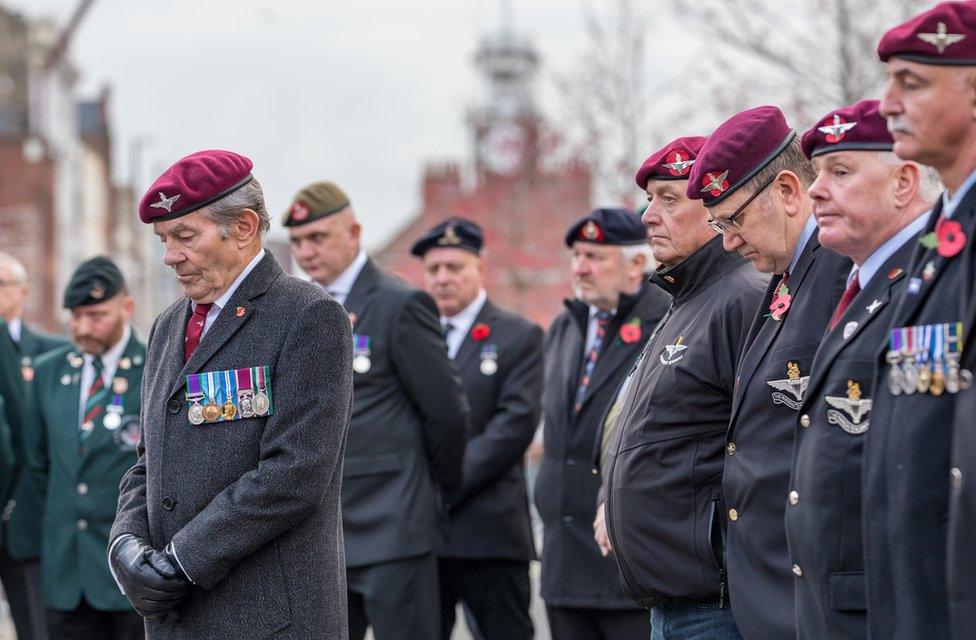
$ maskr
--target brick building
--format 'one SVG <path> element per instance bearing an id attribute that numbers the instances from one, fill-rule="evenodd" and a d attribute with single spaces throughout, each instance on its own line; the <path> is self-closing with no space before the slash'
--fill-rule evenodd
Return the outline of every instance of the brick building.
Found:
<path id="1" fill-rule="evenodd" d="M 467 119 L 473 145 L 472 158 L 464 162 L 427 165 L 423 175 L 421 211 L 375 256 L 379 264 L 420 285 L 422 273 L 420 262 L 409 254 L 409 247 L 426 229 L 453 215 L 475 220 L 485 231 L 488 254 L 488 290 L 493 300 L 546 326 L 562 307 L 562 300 L 570 294 L 569 253 L 563 243 L 564 230 L 576 219 L 591 209 L 591 173 L 582 162 L 572 159 L 556 160 L 555 133 L 547 127 L 534 102 L 534 83 L 540 60 L 530 42 L 516 36 L 509 27 L 483 41 L 475 60 L 485 80 L 487 95 L 483 105 L 471 110 Z"/>

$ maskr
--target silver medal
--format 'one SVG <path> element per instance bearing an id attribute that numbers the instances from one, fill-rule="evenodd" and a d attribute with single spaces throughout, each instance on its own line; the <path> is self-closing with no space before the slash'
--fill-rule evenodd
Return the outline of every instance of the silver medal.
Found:
<path id="1" fill-rule="evenodd" d="M 270 400 L 266 393 L 260 390 L 253 398 L 254 411 L 257 416 L 266 416 L 270 407 Z"/>
<path id="2" fill-rule="evenodd" d="M 497 362 L 494 358 L 486 358 L 481 360 L 480 366 L 480 370 L 482 374 L 486 376 L 490 376 L 494 375 L 497 371 L 498 367 Z"/>
<path id="3" fill-rule="evenodd" d="M 67 374 L 64 374 L 61 378 L 60 383 L 61 381 L 61 384 L 66 386 L 70 384 L 71 384 L 71 375 Z"/>
<path id="4" fill-rule="evenodd" d="M 109 411 L 105 416 L 103 420 L 103 426 L 107 429 L 111 431 L 118 429 L 121 424 L 121 417 L 119 413 L 114 411 Z"/>
<path id="5" fill-rule="evenodd" d="M 188 410 L 188 418 L 192 425 L 199 425 L 203 423 L 205 419 L 203 413 L 203 407 L 198 402 L 194 402 L 192 406 Z"/>
<path id="6" fill-rule="evenodd" d="M 370 370 L 371 366 L 371 360 L 367 355 L 361 354 L 354 357 L 353 362 L 353 368 L 356 373 L 364 374 Z"/>

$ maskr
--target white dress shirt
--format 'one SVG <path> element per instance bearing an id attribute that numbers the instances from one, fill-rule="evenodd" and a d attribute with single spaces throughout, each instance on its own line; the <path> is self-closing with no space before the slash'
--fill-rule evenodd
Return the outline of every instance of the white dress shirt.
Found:
<path id="1" fill-rule="evenodd" d="M 201 338 L 207 333 L 221 312 L 237 289 L 243 281 L 257 265 L 267 252 L 262 248 L 259 252 L 245 267 L 239 275 L 226 291 L 218 299 L 214 301 L 207 315 Z M 191 307 L 195 310 L 197 303 L 193 302 Z"/>
<path id="2" fill-rule="evenodd" d="M 596 338 L 597 324 L 596 316 L 601 310 L 593 305 L 589 305 L 589 313 L 586 337 L 583 354 L 584 354 L 584 359 L 590 351 Z M 608 312 L 611 320 L 616 314 L 618 309 L 614 308 Z"/>
<path id="3" fill-rule="evenodd" d="M 368 258 L 366 253 L 361 250 L 350 264 L 334 281 L 327 285 L 317 283 L 343 306 L 348 296 Z"/>
<path id="4" fill-rule="evenodd" d="M 15 343 L 19 344 L 21 340 L 22 330 L 22 317 L 17 317 L 7 323 L 8 331 L 12 339 Z"/>
<path id="5" fill-rule="evenodd" d="M 947 219 L 951 218 L 958 207 L 962 200 L 974 185 L 976 185 L 976 171 L 973 171 L 967 178 L 956 192 L 950 196 L 948 189 L 944 190 L 942 195 L 943 203 L 942 215 Z"/>
<path id="6" fill-rule="evenodd" d="M 452 317 L 440 316 L 441 327 L 445 328 L 449 321 L 453 328 L 445 337 L 448 349 L 448 355 L 453 360 L 478 315 L 481 311 L 487 299 L 486 291 L 482 289 L 470 304 Z"/>
<path id="7" fill-rule="evenodd" d="M 126 324 L 121 340 L 108 349 L 101 357 L 103 367 L 102 372 L 102 380 L 106 388 L 110 388 L 120 360 L 131 337 L 131 327 Z M 95 379 L 95 370 L 93 364 L 94 356 L 83 352 L 84 363 L 81 371 L 80 382 L 79 407 L 79 425 L 84 417 L 84 411 L 88 396 L 88 392 Z"/>
<path id="8" fill-rule="evenodd" d="M 930 212 L 926 211 L 885 242 L 877 249 L 859 266 L 855 265 L 852 269 L 852 273 L 856 271 L 860 289 L 864 289 L 888 258 L 913 236 L 923 230 L 927 222 Z M 849 277 L 847 285 L 851 283 Z"/>

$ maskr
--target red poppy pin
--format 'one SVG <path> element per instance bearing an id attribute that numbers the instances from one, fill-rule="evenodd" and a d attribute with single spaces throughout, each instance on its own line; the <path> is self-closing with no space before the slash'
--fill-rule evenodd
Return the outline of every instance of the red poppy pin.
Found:
<path id="1" fill-rule="evenodd" d="M 246 311 L 244 307 L 240 306 L 236 308 L 236 315 L 237 317 L 241 317 L 245 315 Z"/>
<path id="2" fill-rule="evenodd" d="M 787 285 L 783 284 L 779 288 L 771 303 L 770 308 L 772 318 L 777 321 L 781 320 L 790 307 L 792 299 Z"/>
<path id="3" fill-rule="evenodd" d="M 489 337 L 491 331 L 489 326 L 484 323 L 478 323 L 471 329 L 471 336 L 474 341 L 482 341 Z"/>
<path id="4" fill-rule="evenodd" d="M 938 222 L 934 231 L 920 237 L 919 241 L 926 249 L 935 249 L 940 256 L 946 258 L 954 257 L 962 250 L 966 243 L 967 237 L 960 223 L 955 220 L 942 218 Z"/>
<path id="5" fill-rule="evenodd" d="M 622 325 L 619 330 L 619 335 L 622 341 L 627 344 L 632 344 L 640 340 L 642 334 L 640 318 L 636 317 Z"/>

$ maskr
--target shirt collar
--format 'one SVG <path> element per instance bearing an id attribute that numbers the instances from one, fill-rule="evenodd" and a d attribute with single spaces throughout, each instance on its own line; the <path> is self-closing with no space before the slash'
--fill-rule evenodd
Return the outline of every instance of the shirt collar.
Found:
<path id="1" fill-rule="evenodd" d="M 592 322 L 596 315 L 602 311 L 604 311 L 593 305 L 589 305 L 589 320 Z M 617 312 L 617 308 L 614 308 L 608 311 L 611 318 L 615 316 Z"/>
<path id="2" fill-rule="evenodd" d="M 356 257 L 336 279 L 327 285 L 319 285 L 335 296 L 347 297 L 368 258 L 364 250 L 360 250 Z"/>
<path id="3" fill-rule="evenodd" d="M 103 370 L 114 371 L 129 342 L 131 335 L 131 330 L 130 325 L 126 324 L 121 338 L 118 342 L 103 353 L 100 357 L 103 366 Z M 85 353 L 83 356 L 87 364 L 90 364 L 94 358 L 93 355 Z"/>
<path id="4" fill-rule="evenodd" d="M 8 330 L 11 337 L 14 342 L 20 344 L 22 333 L 22 318 L 16 317 L 7 323 Z"/>
<path id="5" fill-rule="evenodd" d="M 976 170 L 974 170 L 967 178 L 957 191 L 950 197 L 947 189 L 943 191 L 942 196 L 943 205 L 942 216 L 946 218 L 951 218 L 961 201 L 972 187 L 976 184 Z"/>
<path id="6" fill-rule="evenodd" d="M 793 272 L 807 243 L 817 230 L 817 225 L 815 216 L 811 214 L 805 224 L 794 250 L 793 256 L 788 269 L 791 274 Z"/>
<path id="7" fill-rule="evenodd" d="M 928 211 L 919 216 L 886 241 L 867 258 L 860 266 L 856 265 L 852 268 L 857 270 L 857 274 L 859 287 L 863 290 L 882 266 L 904 243 L 923 230 L 927 222 L 930 212 Z"/>

